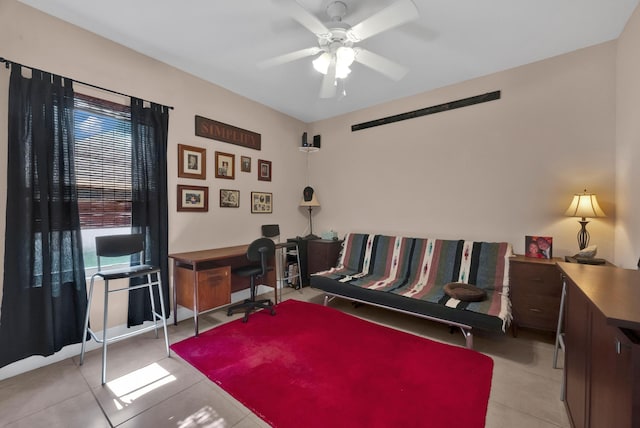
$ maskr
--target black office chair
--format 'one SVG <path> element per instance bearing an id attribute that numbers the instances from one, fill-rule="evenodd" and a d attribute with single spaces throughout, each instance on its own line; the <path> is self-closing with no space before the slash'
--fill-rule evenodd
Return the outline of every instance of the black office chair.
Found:
<path id="1" fill-rule="evenodd" d="M 158 335 L 158 320 L 162 321 L 162 326 L 164 330 L 165 347 L 168 357 L 170 353 L 166 321 L 166 315 L 161 280 L 161 268 L 145 264 L 145 251 L 144 236 L 140 234 L 120 235 L 95 237 L 98 272 L 91 277 L 80 357 L 80 365 L 83 365 L 87 333 L 97 342 L 102 344 L 102 375 L 101 382 L 104 386 L 106 379 L 106 357 L 108 344 L 131 336 L 155 330 L 156 339 Z M 127 333 L 107 338 L 108 314 L 108 302 L 110 293 L 140 289 L 144 287 L 148 288 L 153 318 L 153 325 L 143 327 Z M 94 287 L 94 282 L 97 277 L 103 278 L 104 284 L 103 329 L 102 339 L 98 337 L 89 326 L 89 317 Z M 101 258 L 113 258 L 136 255 L 138 254 L 140 264 L 114 269 L 102 269 Z M 146 277 L 146 283 L 132 286 L 128 285 L 114 289 L 110 289 L 109 282 L 113 280 L 134 278 L 137 277 Z M 161 312 L 156 311 L 153 289 L 157 288 L 158 292 Z"/>
<path id="2" fill-rule="evenodd" d="M 279 256 L 276 260 L 277 270 L 277 287 L 281 289 L 285 286 L 289 285 L 297 289 L 301 289 L 302 283 L 301 273 L 300 254 L 297 241 L 280 242 L 280 229 L 278 224 L 268 224 L 261 227 L 263 236 L 273 239 L 276 243 L 276 250 Z"/>
<path id="3" fill-rule="evenodd" d="M 260 238 L 253 241 L 249 246 L 247 252 L 247 259 L 252 262 L 259 262 L 259 264 L 253 264 L 232 269 L 232 273 L 241 276 L 250 276 L 250 299 L 245 299 L 243 303 L 236 304 L 228 308 L 227 315 L 231 316 L 236 310 L 243 309 L 245 314 L 242 322 L 246 323 L 251 312 L 257 309 L 269 309 L 272 316 L 275 315 L 275 309 L 273 303 L 270 299 L 266 299 L 256 300 L 256 279 L 265 276 L 272 268 L 268 266 L 269 259 L 274 257 L 275 253 L 275 244 L 272 239 L 264 238 Z"/>

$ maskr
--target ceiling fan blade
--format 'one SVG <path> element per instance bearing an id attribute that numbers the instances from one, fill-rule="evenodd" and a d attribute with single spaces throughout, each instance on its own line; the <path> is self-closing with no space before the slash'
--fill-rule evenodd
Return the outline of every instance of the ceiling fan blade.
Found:
<path id="1" fill-rule="evenodd" d="M 313 47 L 309 48 L 303 49 L 285 54 L 271 58 L 265 60 L 258 63 L 258 67 L 263 69 L 279 65 L 297 60 L 306 57 L 315 55 L 322 50 L 318 47 Z"/>
<path id="2" fill-rule="evenodd" d="M 278 4 L 294 19 L 313 33 L 320 37 L 329 35 L 330 31 L 319 19 L 304 8 L 294 0 L 274 0 L 274 2 Z"/>
<path id="3" fill-rule="evenodd" d="M 408 71 L 408 69 L 384 57 L 362 48 L 355 48 L 356 54 L 355 61 L 360 63 L 388 77 L 393 80 L 397 81 L 403 78 Z"/>
<path id="4" fill-rule="evenodd" d="M 333 98 L 336 93 L 336 56 L 334 53 L 331 58 L 327 73 L 324 77 L 322 83 L 320 95 L 320 98 Z"/>
<path id="5" fill-rule="evenodd" d="M 397 0 L 396 2 L 354 26 L 347 32 L 347 36 L 354 42 L 358 42 L 377 34 L 418 18 L 419 16 L 418 10 L 412 0 Z"/>

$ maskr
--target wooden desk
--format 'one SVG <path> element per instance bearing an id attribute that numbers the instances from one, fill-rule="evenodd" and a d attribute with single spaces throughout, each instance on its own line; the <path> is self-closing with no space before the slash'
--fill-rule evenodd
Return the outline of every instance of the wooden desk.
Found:
<path id="1" fill-rule="evenodd" d="M 231 293 L 250 287 L 249 278 L 233 275 L 230 269 L 249 264 L 246 255 L 248 245 L 237 246 L 180 253 L 168 254 L 173 261 L 173 304 L 174 324 L 177 325 L 177 305 L 193 308 L 195 335 L 199 333 L 198 320 L 199 314 L 231 303 Z M 273 287 L 277 294 L 274 271 L 267 273 L 264 283 Z"/>
<path id="2" fill-rule="evenodd" d="M 640 311 L 640 271 L 615 268 L 610 266 L 595 266 L 567 263 L 558 263 L 566 282 L 565 327 L 565 361 L 564 365 L 565 403 L 573 427 L 608 428 L 631 428 L 640 426 Z"/>

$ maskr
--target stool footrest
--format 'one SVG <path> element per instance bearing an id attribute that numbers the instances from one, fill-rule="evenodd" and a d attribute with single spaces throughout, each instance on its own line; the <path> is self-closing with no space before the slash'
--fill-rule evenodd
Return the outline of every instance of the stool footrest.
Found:
<path id="1" fill-rule="evenodd" d="M 141 284 L 133 286 L 122 287 L 120 288 L 109 288 L 107 291 L 108 293 L 112 293 L 121 291 L 134 290 L 156 286 L 161 284 L 160 283 L 159 281 L 153 281 L 153 282 Z"/>
<path id="2" fill-rule="evenodd" d="M 158 320 L 162 320 L 161 315 L 155 312 L 152 313 L 156 319 L 153 324 L 148 326 L 136 329 L 130 332 L 107 338 L 106 340 L 108 344 L 124 339 L 141 334 L 154 330 L 157 330 L 158 326 L 154 323 Z M 90 328 L 86 330 L 97 343 L 104 343 L 104 329 L 103 332 L 103 337 L 99 338 L 95 332 Z"/>

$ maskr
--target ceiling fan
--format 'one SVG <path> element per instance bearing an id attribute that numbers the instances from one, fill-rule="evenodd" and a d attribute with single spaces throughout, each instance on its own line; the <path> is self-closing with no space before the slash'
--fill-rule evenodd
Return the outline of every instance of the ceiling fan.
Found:
<path id="1" fill-rule="evenodd" d="M 318 46 L 303 49 L 262 61 L 258 65 L 263 68 L 279 65 L 310 56 L 317 56 L 312 62 L 315 69 L 324 75 L 320 93 L 320 98 L 333 98 L 336 93 L 337 79 L 345 79 L 351 71 L 350 66 L 354 61 L 362 64 L 394 80 L 401 80 L 407 72 L 406 68 L 388 59 L 356 45 L 357 43 L 375 35 L 415 19 L 419 16 L 418 11 L 412 0 L 399 0 L 352 27 L 342 20 L 347 12 L 347 4 L 342 1 L 332 1 L 325 10 L 331 21 L 326 25 L 318 18 L 304 8 L 294 0 L 273 0 L 278 4 L 303 26 L 316 35 L 318 42 Z"/>

